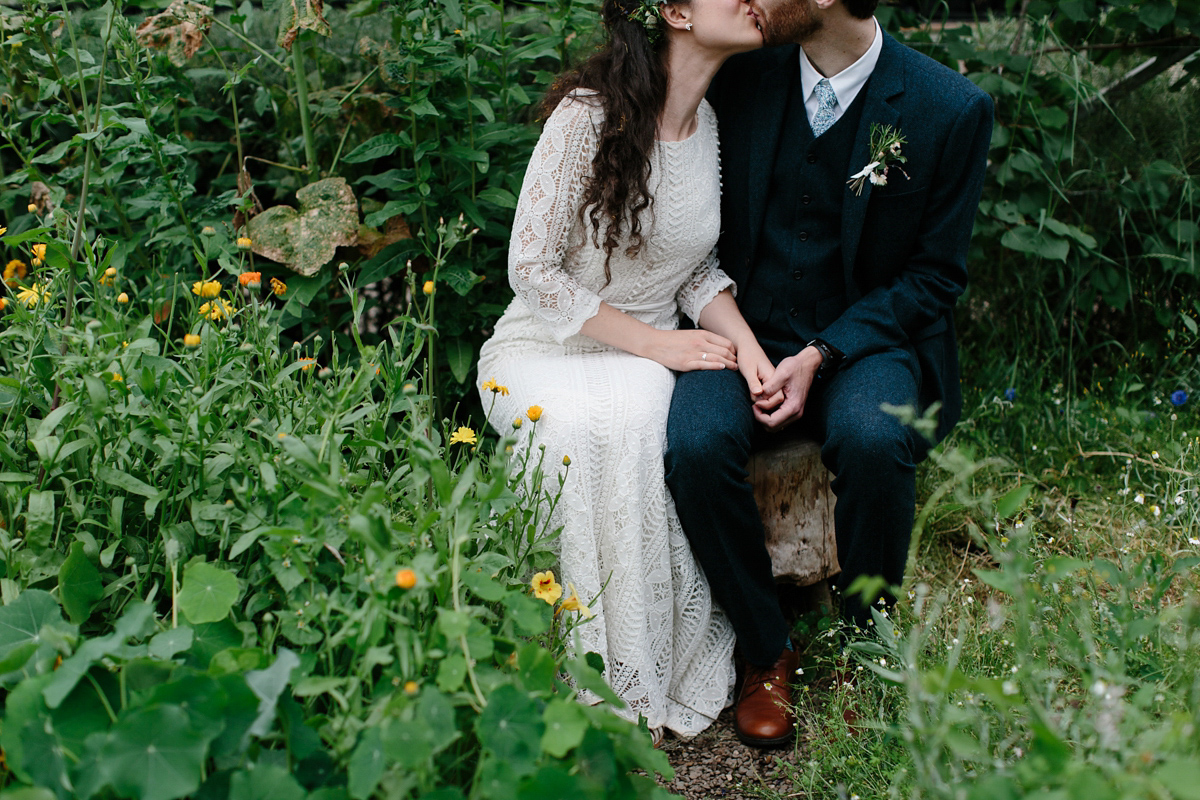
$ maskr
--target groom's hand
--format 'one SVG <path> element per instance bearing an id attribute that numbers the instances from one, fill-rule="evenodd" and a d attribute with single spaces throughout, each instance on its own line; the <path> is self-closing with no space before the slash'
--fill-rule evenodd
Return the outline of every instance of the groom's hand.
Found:
<path id="1" fill-rule="evenodd" d="M 807 347 L 796 355 L 785 359 L 776 366 L 774 374 L 762 384 L 762 398 L 753 405 L 753 412 L 756 419 L 769 430 L 780 430 L 800 418 L 803 414 L 807 397 L 814 378 L 823 361 L 821 354 L 815 347 Z"/>

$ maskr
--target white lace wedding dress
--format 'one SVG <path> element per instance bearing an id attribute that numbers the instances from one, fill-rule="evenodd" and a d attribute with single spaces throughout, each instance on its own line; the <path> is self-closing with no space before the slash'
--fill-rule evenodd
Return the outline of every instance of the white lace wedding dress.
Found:
<path id="1" fill-rule="evenodd" d="M 624 242 L 614 251 L 606 284 L 603 249 L 595 247 L 578 213 L 596 147 L 602 111 L 592 94 L 581 90 L 563 100 L 547 122 L 529 164 L 517 206 L 509 253 L 509 278 L 517 295 L 480 351 L 479 380 L 496 379 L 510 394 L 480 393 L 491 424 L 502 435 L 511 435 L 513 422 L 535 404 L 544 408 L 533 445 L 544 445 L 550 486 L 564 456 L 572 460 L 551 527 L 563 526 L 557 545 L 560 583 L 572 583 L 598 616 L 579 628 L 583 647 L 604 657 L 606 680 L 629 707 L 617 712 L 632 720 L 643 715 L 651 728 L 665 727 L 687 738 L 705 729 L 732 699 L 734 635 L 691 552 L 664 480 L 665 428 L 675 375 L 658 363 L 600 343 L 579 333 L 583 323 L 598 312 L 601 299 L 659 329 L 676 329 L 680 310 L 693 319 L 731 281 L 717 266 L 714 250 L 719 230 L 719 159 L 715 114 L 705 101 L 700 106 L 697 131 L 683 142 L 657 142 L 651 161 L 652 214 L 644 211 L 645 246 L 636 258 L 626 256 Z M 524 441 L 531 423 L 526 419 L 519 438 Z"/>

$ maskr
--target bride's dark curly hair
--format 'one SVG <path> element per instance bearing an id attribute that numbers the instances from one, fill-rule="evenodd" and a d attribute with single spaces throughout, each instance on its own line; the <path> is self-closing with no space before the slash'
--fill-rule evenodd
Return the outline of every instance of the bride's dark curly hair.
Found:
<path id="1" fill-rule="evenodd" d="M 651 152 L 655 144 L 658 121 L 666 100 L 667 82 L 665 23 L 656 17 L 658 29 L 650 32 L 639 22 L 629 18 L 643 6 L 639 0 L 604 0 L 601 11 L 608 42 L 579 67 L 559 77 L 543 101 L 539 112 L 546 119 L 564 97 L 579 88 L 597 91 L 604 113 L 591 173 L 585 180 L 585 192 L 579 215 L 585 225 L 590 221 L 594 244 L 605 247 L 605 278 L 611 280 L 609 262 L 627 223 L 630 243 L 625 252 L 631 257 L 638 255 L 644 242 L 640 216 L 654 202 L 648 188 Z M 686 5 L 690 0 L 675 0 L 672 4 Z"/>

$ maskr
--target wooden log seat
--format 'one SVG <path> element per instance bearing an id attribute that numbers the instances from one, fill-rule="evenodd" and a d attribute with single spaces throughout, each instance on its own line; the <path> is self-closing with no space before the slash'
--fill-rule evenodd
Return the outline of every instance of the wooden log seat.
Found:
<path id="1" fill-rule="evenodd" d="M 819 446 L 813 441 L 795 440 L 753 454 L 748 466 L 749 478 L 766 532 L 767 545 L 776 579 L 799 586 L 816 584 L 839 572 L 834 525 L 835 498 L 831 489 L 830 474 L 821 462 Z"/>

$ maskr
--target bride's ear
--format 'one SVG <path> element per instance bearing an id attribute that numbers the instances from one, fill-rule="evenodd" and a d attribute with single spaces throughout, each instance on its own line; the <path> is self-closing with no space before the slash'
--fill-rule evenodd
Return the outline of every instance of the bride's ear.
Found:
<path id="1" fill-rule="evenodd" d="M 665 23 L 668 27 L 676 30 L 683 31 L 690 30 L 690 7 L 681 3 L 664 3 L 661 8 L 661 16 Z"/>

